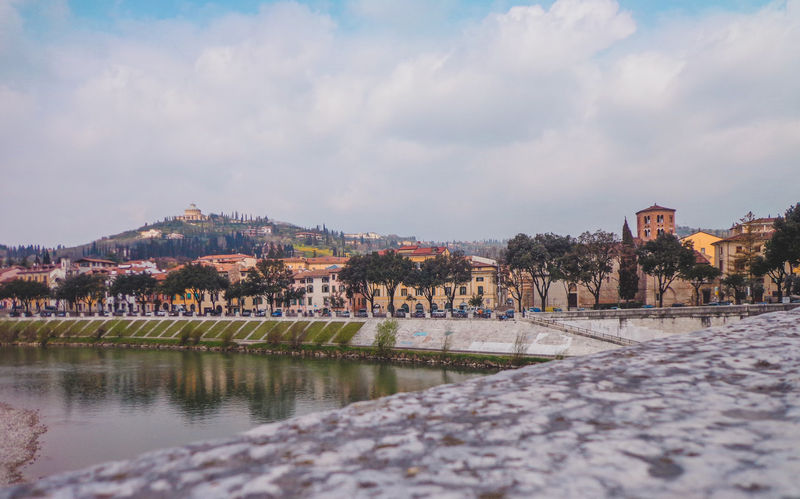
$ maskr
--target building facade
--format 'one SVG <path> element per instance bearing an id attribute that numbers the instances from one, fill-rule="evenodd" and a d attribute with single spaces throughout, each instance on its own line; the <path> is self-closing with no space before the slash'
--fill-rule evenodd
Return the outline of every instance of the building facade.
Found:
<path id="1" fill-rule="evenodd" d="M 663 207 L 655 204 L 636 213 L 637 221 L 637 236 L 640 241 L 645 242 L 656 239 L 661 233 L 675 234 L 676 230 L 675 215 L 676 210 Z"/>

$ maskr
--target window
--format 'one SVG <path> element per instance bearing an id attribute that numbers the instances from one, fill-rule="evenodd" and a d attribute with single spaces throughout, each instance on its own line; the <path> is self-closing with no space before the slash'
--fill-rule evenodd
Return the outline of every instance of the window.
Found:
<path id="1" fill-rule="evenodd" d="M 329 286 L 327 285 L 323 285 L 322 288 L 322 293 L 329 293 Z"/>
<path id="2" fill-rule="evenodd" d="M 329 277 L 323 277 L 322 280 L 323 283 L 328 283 L 330 281 Z"/>
<path id="3" fill-rule="evenodd" d="M 402 296 L 407 296 L 407 290 L 406 288 L 402 288 L 400 294 Z"/>
<path id="4" fill-rule="evenodd" d="M 445 287 L 444 289 L 445 295 L 450 296 L 451 290 L 453 288 L 449 287 Z"/>
<path id="5" fill-rule="evenodd" d="M 307 293 L 313 293 L 314 289 L 312 285 L 308 285 L 306 288 Z"/>
<path id="6" fill-rule="evenodd" d="M 706 253 L 705 248 L 700 248 L 700 252 L 703 254 L 705 254 Z"/>
<path id="7" fill-rule="evenodd" d="M 416 296 L 423 296 L 424 293 L 423 292 L 422 288 L 417 288 L 415 292 Z"/>
<path id="8" fill-rule="evenodd" d="M 661 224 L 662 223 L 664 222 L 664 216 L 662 215 L 657 215 L 657 223 Z"/>
<path id="9" fill-rule="evenodd" d="M 644 224 L 650 224 L 651 220 L 650 216 L 648 215 L 649 216 L 644 216 Z"/>
<path id="10" fill-rule="evenodd" d="M 482 282 L 484 281 L 484 277 L 476 277 L 476 282 Z"/>
<path id="11" fill-rule="evenodd" d="M 310 296 L 307 300 L 307 304 L 310 306 L 313 305 L 313 300 Z"/>
<path id="12" fill-rule="evenodd" d="M 484 290 L 483 286 L 479 286 L 477 287 L 478 291 L 478 295 L 483 295 L 484 293 L 483 289 Z"/>
<path id="13" fill-rule="evenodd" d="M 664 230 L 663 228 L 659 228 L 658 230 L 657 228 L 657 234 L 660 235 L 664 234 Z"/>
<path id="14" fill-rule="evenodd" d="M 644 237 L 650 237 L 651 232 L 649 228 L 645 228 L 644 231 Z"/>
<path id="15" fill-rule="evenodd" d="M 330 278 L 332 280 L 336 280 L 336 274 L 332 274 Z"/>
<path id="16" fill-rule="evenodd" d="M 344 285 L 340 285 L 339 288 L 339 292 L 345 292 L 345 287 Z"/>
<path id="17" fill-rule="evenodd" d="M 374 297 L 380 297 L 380 289 L 376 289 L 374 292 Z"/>
<path id="18" fill-rule="evenodd" d="M 463 296 L 467 294 L 467 290 L 466 286 L 461 286 L 459 289 L 459 295 Z"/>

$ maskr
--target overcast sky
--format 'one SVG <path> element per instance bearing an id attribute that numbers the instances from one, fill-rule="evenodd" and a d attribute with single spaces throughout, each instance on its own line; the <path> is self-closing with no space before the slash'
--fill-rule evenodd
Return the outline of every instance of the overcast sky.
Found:
<path id="1" fill-rule="evenodd" d="M 347 232 L 372 231 L 439 240 L 504 239 L 519 232 L 576 234 L 600 228 L 619 232 L 624 217 L 655 202 L 675 209 L 678 224 L 724 229 L 749 210 L 760 216 L 782 212 L 800 196 L 800 1 L 562 0 L 539 3 L 463 0 L 313 0 L 302 2 L 151 0 L 0 0 L 0 244 L 78 244 L 180 213 L 191 201 L 207 212 L 247 212 L 310 226 L 321 224 Z"/>

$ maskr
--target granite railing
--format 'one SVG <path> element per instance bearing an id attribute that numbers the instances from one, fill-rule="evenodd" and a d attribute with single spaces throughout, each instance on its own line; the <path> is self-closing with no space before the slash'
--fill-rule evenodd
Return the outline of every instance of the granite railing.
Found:
<path id="1" fill-rule="evenodd" d="M 108 463 L 86 470 L 58 475 L 0 492 L 2 498 L 39 496 L 64 497 L 168 497 L 183 496 L 206 497 L 535 497 L 798 497 L 800 488 L 800 310 L 757 316 L 729 325 L 594 354 L 501 373 L 455 385 L 447 385 L 420 392 L 406 393 L 264 426 L 229 439 L 148 453 L 129 461 Z"/>

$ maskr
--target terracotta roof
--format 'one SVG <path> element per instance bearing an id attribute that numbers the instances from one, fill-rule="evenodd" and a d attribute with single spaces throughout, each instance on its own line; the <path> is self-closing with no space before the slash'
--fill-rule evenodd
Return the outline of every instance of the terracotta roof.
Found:
<path id="1" fill-rule="evenodd" d="M 309 263 L 345 263 L 350 259 L 346 257 L 323 256 L 321 257 L 312 257 L 305 259 Z"/>
<path id="2" fill-rule="evenodd" d="M 709 259 L 704 255 L 698 251 L 694 250 L 695 259 L 695 263 L 698 264 L 710 264 L 711 263 Z"/>
<path id="3" fill-rule="evenodd" d="M 107 263 L 107 264 L 116 265 L 116 263 L 110 260 L 94 258 L 85 257 L 80 259 L 76 260 L 76 263 L 85 261 L 86 262 Z"/>
<path id="4" fill-rule="evenodd" d="M 381 255 L 385 255 L 388 251 L 394 251 L 399 254 L 405 256 L 417 256 L 438 255 L 443 253 L 448 248 L 444 247 L 421 247 L 417 245 L 411 246 L 401 246 L 395 249 L 387 249 L 377 252 Z"/>
<path id="5" fill-rule="evenodd" d="M 476 268 L 496 268 L 496 265 L 489 264 L 481 262 L 471 261 L 470 263 L 471 267 Z"/>
<path id="6" fill-rule="evenodd" d="M 725 242 L 731 242 L 747 240 L 751 236 L 753 240 L 762 241 L 767 241 L 771 239 L 774 231 L 768 232 L 753 232 L 749 234 L 738 234 L 713 242 L 712 245 L 716 245 Z"/>
<path id="7" fill-rule="evenodd" d="M 676 210 L 674 209 L 663 207 L 656 204 L 653 205 L 637 212 L 636 213 L 637 215 L 644 212 L 655 211 L 670 211 L 675 212 Z"/>
<path id="8" fill-rule="evenodd" d="M 337 274 L 343 269 L 339 268 L 327 268 L 329 269 L 311 270 L 301 270 L 294 272 L 294 278 L 319 277 L 327 277 L 333 274 Z"/>
<path id="9" fill-rule="evenodd" d="M 199 257 L 198 260 L 204 261 L 217 260 L 239 260 L 247 258 L 255 258 L 251 255 L 239 254 L 219 254 L 217 255 L 207 255 Z"/>

